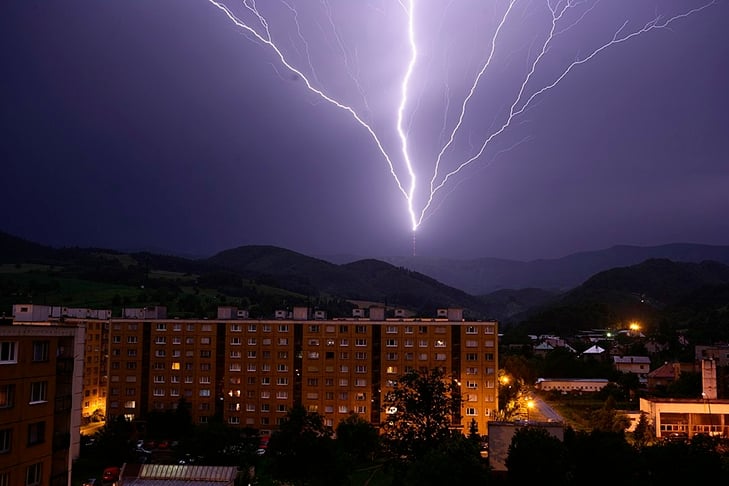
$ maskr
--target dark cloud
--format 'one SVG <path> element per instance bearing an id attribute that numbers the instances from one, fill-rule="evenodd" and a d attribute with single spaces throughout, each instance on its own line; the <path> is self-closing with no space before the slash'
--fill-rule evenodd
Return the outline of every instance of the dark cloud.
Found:
<path id="1" fill-rule="evenodd" d="M 203 255 L 242 244 L 273 244 L 310 254 L 352 254 L 376 256 L 410 253 L 412 242 L 405 202 L 370 136 L 351 116 L 307 91 L 302 77 L 285 70 L 271 50 L 238 28 L 208 1 L 46 2 L 11 0 L 0 5 L 0 107 L 1 229 L 47 244 L 161 249 Z M 417 233 L 417 253 L 455 257 L 496 256 L 520 258 L 548 257 L 619 244 L 651 245 L 682 241 L 729 245 L 729 195 L 729 62 L 729 4 L 721 0 L 708 9 L 610 49 L 571 72 L 557 87 L 540 97 L 486 152 L 443 189 Z M 307 75 L 309 58 L 316 69 L 315 81 L 357 108 L 378 131 L 389 153 L 398 154 L 394 117 L 407 51 L 400 21 L 404 18 L 398 2 L 372 1 L 355 4 L 330 1 L 334 31 L 323 9 L 301 9 L 299 19 L 310 50 L 308 55 L 285 4 L 265 2 L 273 32 Z M 409 114 L 412 153 L 420 173 L 430 165 L 447 134 L 443 124 L 453 126 L 461 100 L 489 49 L 488 37 L 506 3 L 452 2 L 444 12 L 421 12 L 419 36 L 422 56 L 415 75 Z M 443 161 L 452 168 L 478 148 L 488 130 L 499 126 L 549 24 L 543 4 L 527 1 L 505 30 L 491 69 L 466 118 L 463 134 Z M 666 18 L 702 3 L 697 1 L 645 2 L 601 2 L 594 13 L 565 34 L 549 53 L 532 86 L 550 82 L 568 63 L 605 42 L 626 19 L 626 29 L 640 28 L 658 12 Z M 401 157 L 394 164 L 406 184 Z M 428 194 L 419 192 L 420 205 Z"/>

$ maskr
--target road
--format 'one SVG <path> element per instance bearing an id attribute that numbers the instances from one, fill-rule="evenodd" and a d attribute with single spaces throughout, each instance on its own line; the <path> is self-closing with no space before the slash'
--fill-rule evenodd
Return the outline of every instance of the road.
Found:
<path id="1" fill-rule="evenodd" d="M 540 421 L 541 420 L 552 422 L 563 422 L 564 420 L 562 416 L 555 410 L 543 400 L 537 396 L 533 396 L 534 408 L 533 415 L 538 416 Z"/>

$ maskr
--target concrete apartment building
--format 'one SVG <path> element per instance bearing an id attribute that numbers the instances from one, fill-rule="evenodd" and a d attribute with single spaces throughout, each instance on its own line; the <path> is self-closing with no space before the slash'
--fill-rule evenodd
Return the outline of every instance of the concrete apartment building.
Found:
<path id="1" fill-rule="evenodd" d="M 497 407 L 497 324 L 493 322 L 465 322 L 459 309 L 441 310 L 436 318 L 386 318 L 384 309 L 355 310 L 355 317 L 328 319 L 321 311 L 312 313 L 306 307 L 295 307 L 292 312 L 279 311 L 273 319 L 249 319 L 246 313 L 233 308 L 220 308 L 217 320 L 159 319 L 111 319 L 107 412 L 109 416 L 123 415 L 130 419 L 142 418 L 147 412 L 174 409 L 181 398 L 190 404 L 194 421 L 204 423 L 217 415 L 230 425 L 255 428 L 267 434 L 278 425 L 292 406 L 299 404 L 322 415 L 327 425 L 334 427 L 351 413 L 357 413 L 377 425 L 384 420 L 383 398 L 388 388 L 398 376 L 412 369 L 442 367 L 461 385 L 465 401 L 461 416 L 454 425 L 466 429 L 472 418 L 476 420 L 481 431 L 486 431 L 486 422 Z"/>
<path id="2" fill-rule="evenodd" d="M 72 326 L 0 325 L 0 486 L 62 486 L 70 485 L 72 459 L 78 456 L 79 446 L 80 410 L 83 370 L 81 360 L 85 329 Z"/>
<path id="3" fill-rule="evenodd" d="M 15 304 L 13 308 L 13 324 L 22 324 L 46 326 L 57 324 L 84 328 L 83 367 L 83 383 L 81 409 L 81 416 L 88 421 L 96 412 L 105 415 L 108 372 L 109 319 L 111 318 L 111 310 L 103 310 L 31 304 Z"/>
<path id="4" fill-rule="evenodd" d="M 461 415 L 454 420 L 454 426 L 466 429 L 473 418 L 482 434 L 487 431 L 487 422 L 497 408 L 498 325 L 493 321 L 464 321 L 461 309 L 440 309 L 434 318 L 409 318 L 397 310 L 394 318 L 386 318 L 385 308 L 355 309 L 351 318 L 328 318 L 324 312 L 297 306 L 290 311 L 277 311 L 272 319 L 250 319 L 246 311 L 230 307 L 219 307 L 217 319 L 184 319 L 168 318 L 164 307 L 123 309 L 122 316 L 96 319 L 95 311 L 77 312 L 74 316 L 30 305 L 16 306 L 15 319 L 42 320 L 44 324 L 56 322 L 83 327 L 89 335 L 84 346 L 83 416 L 88 416 L 105 399 L 104 413 L 109 417 L 122 415 L 131 420 L 142 419 L 148 412 L 173 410 L 182 398 L 189 404 L 195 423 L 204 423 L 217 415 L 230 425 L 255 428 L 266 434 L 276 427 L 291 407 L 299 404 L 322 415 L 327 425 L 334 427 L 351 413 L 357 413 L 377 425 L 387 418 L 382 405 L 385 392 L 398 376 L 412 369 L 441 367 L 460 384 L 464 403 Z"/>

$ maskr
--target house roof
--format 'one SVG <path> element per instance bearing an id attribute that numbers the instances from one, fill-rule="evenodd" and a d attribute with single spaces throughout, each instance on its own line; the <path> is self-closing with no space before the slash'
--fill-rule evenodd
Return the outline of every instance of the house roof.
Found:
<path id="1" fill-rule="evenodd" d="M 126 464 L 122 473 L 124 486 L 232 486 L 237 475 L 237 467 L 210 466 L 174 465 L 154 464 L 143 464 L 141 468 L 131 467 L 127 469 Z"/>
<path id="2" fill-rule="evenodd" d="M 613 360 L 615 364 L 646 364 L 650 365 L 650 358 L 646 356 L 613 356 Z"/>
<path id="3" fill-rule="evenodd" d="M 671 363 L 665 363 L 665 364 L 647 374 L 649 378 L 657 378 L 672 379 L 676 377 L 676 371 L 674 365 Z"/>
<path id="4" fill-rule="evenodd" d="M 600 354 L 604 352 L 606 350 L 597 345 L 593 345 L 593 346 L 584 351 L 582 354 Z"/>

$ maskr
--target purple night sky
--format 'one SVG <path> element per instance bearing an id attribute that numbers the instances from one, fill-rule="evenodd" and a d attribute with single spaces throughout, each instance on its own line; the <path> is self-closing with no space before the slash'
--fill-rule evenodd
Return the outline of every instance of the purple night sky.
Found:
<path id="1" fill-rule="evenodd" d="M 411 230 L 406 201 L 372 137 L 351 115 L 308 90 L 302 77 L 287 71 L 271 48 L 255 40 L 208 0 L 55 1 L 7 0 L 0 4 L 0 176 L 4 183 L 0 206 L 0 230 L 41 243 L 160 251 L 203 256 L 241 245 L 272 244 L 314 256 L 341 255 L 379 257 L 411 254 Z M 438 192 L 417 233 L 417 254 L 458 258 L 489 256 L 519 259 L 548 258 L 620 244 L 649 245 L 683 242 L 729 245 L 729 0 L 718 0 L 708 8 L 608 48 L 571 70 L 559 83 L 535 99 L 487 147 L 483 155 L 461 170 Z M 257 0 L 283 55 L 317 88 L 352 108 L 375 130 L 404 185 L 409 183 L 396 126 L 401 85 L 409 60 L 406 0 L 331 0 L 318 2 Z M 410 81 L 404 120 L 418 183 L 412 202 L 420 209 L 426 201 L 435 158 L 457 121 L 462 102 L 490 51 L 492 37 L 510 0 L 415 1 L 414 17 L 418 56 Z M 552 25 L 547 1 L 518 0 L 502 28 L 491 62 L 468 106 L 460 132 L 444 156 L 441 168 L 448 172 L 477 152 L 486 137 L 501 126 Z M 706 4 L 709 0 L 591 0 L 566 14 L 525 91 L 526 97 L 554 81 L 574 61 L 584 58 L 618 33 L 623 35 Z M 256 20 L 240 0 L 220 1 L 247 23 Z"/>

